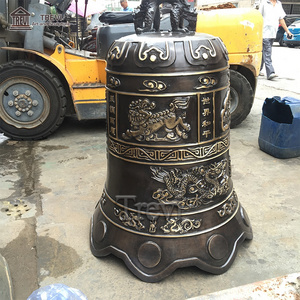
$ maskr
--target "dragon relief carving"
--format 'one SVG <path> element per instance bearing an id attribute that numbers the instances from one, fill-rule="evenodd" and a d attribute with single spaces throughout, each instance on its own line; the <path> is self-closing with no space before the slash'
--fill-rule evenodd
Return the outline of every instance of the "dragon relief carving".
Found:
<path id="1" fill-rule="evenodd" d="M 223 131 L 229 129 L 230 125 L 231 118 L 230 109 L 230 89 L 228 89 L 228 90 L 225 97 L 222 105 L 221 116 L 221 126 Z"/>
<path id="2" fill-rule="evenodd" d="M 124 210 L 119 209 L 115 207 L 114 209 L 114 213 L 116 217 L 118 217 L 121 222 L 127 227 L 132 227 L 140 231 L 141 229 L 142 231 L 145 227 L 143 223 L 142 222 L 144 219 L 140 216 L 134 213 L 128 212 Z"/>
<path id="3" fill-rule="evenodd" d="M 167 223 L 163 226 L 161 226 L 161 228 L 163 231 L 163 232 L 168 234 L 171 233 L 179 233 L 181 234 L 186 233 L 191 230 L 200 228 L 202 220 L 186 219 L 181 219 L 177 217 L 173 217 L 175 218 L 167 218 Z"/>
<path id="4" fill-rule="evenodd" d="M 177 168 L 168 171 L 160 167 L 150 167 L 152 174 L 152 178 L 159 182 L 164 183 L 167 189 L 158 189 L 152 194 L 152 198 L 164 204 L 171 204 L 176 205 L 181 209 L 186 209 L 195 208 L 202 205 L 205 205 L 213 201 L 214 197 L 224 194 L 229 190 L 229 178 L 227 170 L 228 162 L 226 158 L 222 160 L 211 164 L 207 166 L 194 167 L 185 171 Z"/>
<path id="5" fill-rule="evenodd" d="M 218 209 L 218 213 L 221 218 L 225 216 L 233 214 L 238 205 L 238 201 L 236 193 L 233 190 L 233 193 L 231 197 L 229 199 L 222 207 L 219 211 Z"/>
<path id="6" fill-rule="evenodd" d="M 155 102 L 150 102 L 147 98 L 135 100 L 130 103 L 128 116 L 130 123 L 131 129 L 129 129 L 121 136 L 125 139 L 134 138 L 139 141 L 170 141 L 174 142 L 183 139 L 187 139 L 191 126 L 184 122 L 186 111 L 179 113 L 178 110 L 187 110 L 189 103 L 190 97 L 177 97 L 169 104 L 169 108 L 158 112 L 150 112 L 156 108 Z"/>

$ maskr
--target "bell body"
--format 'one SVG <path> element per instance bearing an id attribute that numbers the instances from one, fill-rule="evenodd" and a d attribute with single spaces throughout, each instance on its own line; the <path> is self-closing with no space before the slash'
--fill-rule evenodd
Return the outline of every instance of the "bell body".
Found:
<path id="1" fill-rule="evenodd" d="M 219 274 L 225 272 L 233 262 L 238 246 L 246 239 L 252 239 L 252 229 L 246 213 L 239 202 L 232 183 L 229 150 L 230 117 L 229 98 L 229 80 L 227 51 L 219 38 L 204 34 L 160 33 L 147 33 L 139 36 L 134 35 L 117 40 L 111 47 L 107 56 L 107 176 L 103 194 L 96 207 L 91 226 L 91 249 L 94 256 L 101 257 L 111 253 L 123 259 L 129 269 L 139 278 L 148 282 L 160 281 L 178 267 L 195 266 L 210 273 Z"/>

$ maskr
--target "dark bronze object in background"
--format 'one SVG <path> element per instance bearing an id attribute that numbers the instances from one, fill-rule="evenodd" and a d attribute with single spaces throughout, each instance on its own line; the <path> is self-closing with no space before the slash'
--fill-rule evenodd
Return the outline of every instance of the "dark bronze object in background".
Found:
<path id="1" fill-rule="evenodd" d="M 103 194 L 97 205 L 92 219 L 91 236 L 91 251 L 97 257 L 105 256 L 111 253 L 123 259 L 129 269 L 139 278 L 148 282 L 159 281 L 179 267 L 196 266 L 202 270 L 216 274 L 224 273 L 233 262 L 238 246 L 246 239 L 252 239 L 252 229 L 246 213 L 239 202 L 232 183 L 229 150 L 230 115 L 229 104 L 229 80 L 227 51 L 220 39 L 206 34 L 152 32 L 139 35 L 132 35 L 116 41 L 111 47 L 107 56 L 107 136 L 108 166 L 106 182 Z"/>
<path id="2" fill-rule="evenodd" d="M 136 34 L 139 34 L 144 32 L 148 32 L 152 30 L 159 31 L 160 23 L 160 14 L 159 5 L 163 2 L 167 3 L 171 6 L 170 13 L 170 17 L 171 27 L 173 32 L 179 32 L 196 31 L 197 12 L 195 10 L 191 9 L 189 4 L 184 0 L 168 0 L 164 1 L 158 0 L 142 0 L 140 6 L 136 9 L 134 15 L 133 13 Z M 187 26 L 184 26 L 184 21 L 188 22 Z"/>

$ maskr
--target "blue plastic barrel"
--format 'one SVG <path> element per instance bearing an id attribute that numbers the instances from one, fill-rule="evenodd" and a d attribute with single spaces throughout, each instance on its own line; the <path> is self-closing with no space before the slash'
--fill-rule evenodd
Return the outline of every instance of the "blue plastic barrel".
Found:
<path id="1" fill-rule="evenodd" d="M 263 105 L 260 131 L 258 141 L 260 149 L 265 152 L 277 158 L 290 158 L 300 156 L 300 100 L 290 97 L 281 98 L 276 96 L 272 98 L 266 98 Z"/>

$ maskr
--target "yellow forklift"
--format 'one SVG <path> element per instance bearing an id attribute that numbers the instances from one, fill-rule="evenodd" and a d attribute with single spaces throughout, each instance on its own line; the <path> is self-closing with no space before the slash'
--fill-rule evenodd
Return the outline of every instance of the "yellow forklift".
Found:
<path id="1" fill-rule="evenodd" d="M 65 14 L 72 0 L 49 0 L 43 4 L 36 0 L 12 0 L 0 2 L 0 132 L 15 140 L 31 140 L 42 139 L 53 133 L 61 124 L 67 115 L 76 114 L 79 120 L 98 119 L 106 119 L 106 98 L 105 86 L 106 82 L 105 59 L 106 52 L 113 41 L 122 36 L 135 33 L 133 23 L 119 24 L 101 24 L 97 32 L 97 52 L 93 52 L 77 49 L 64 31 L 63 24 L 64 19 L 57 17 Z M 207 33 L 221 37 L 229 52 L 231 87 L 230 97 L 231 99 L 232 127 L 242 122 L 248 115 L 252 106 L 261 59 L 262 23 L 262 18 L 258 11 L 251 9 L 242 9 L 236 8 L 207 11 L 199 11 L 196 31 Z M 58 15 L 51 16 L 51 10 L 54 6 Z M 74 24 L 77 29 L 79 24 Z"/>

